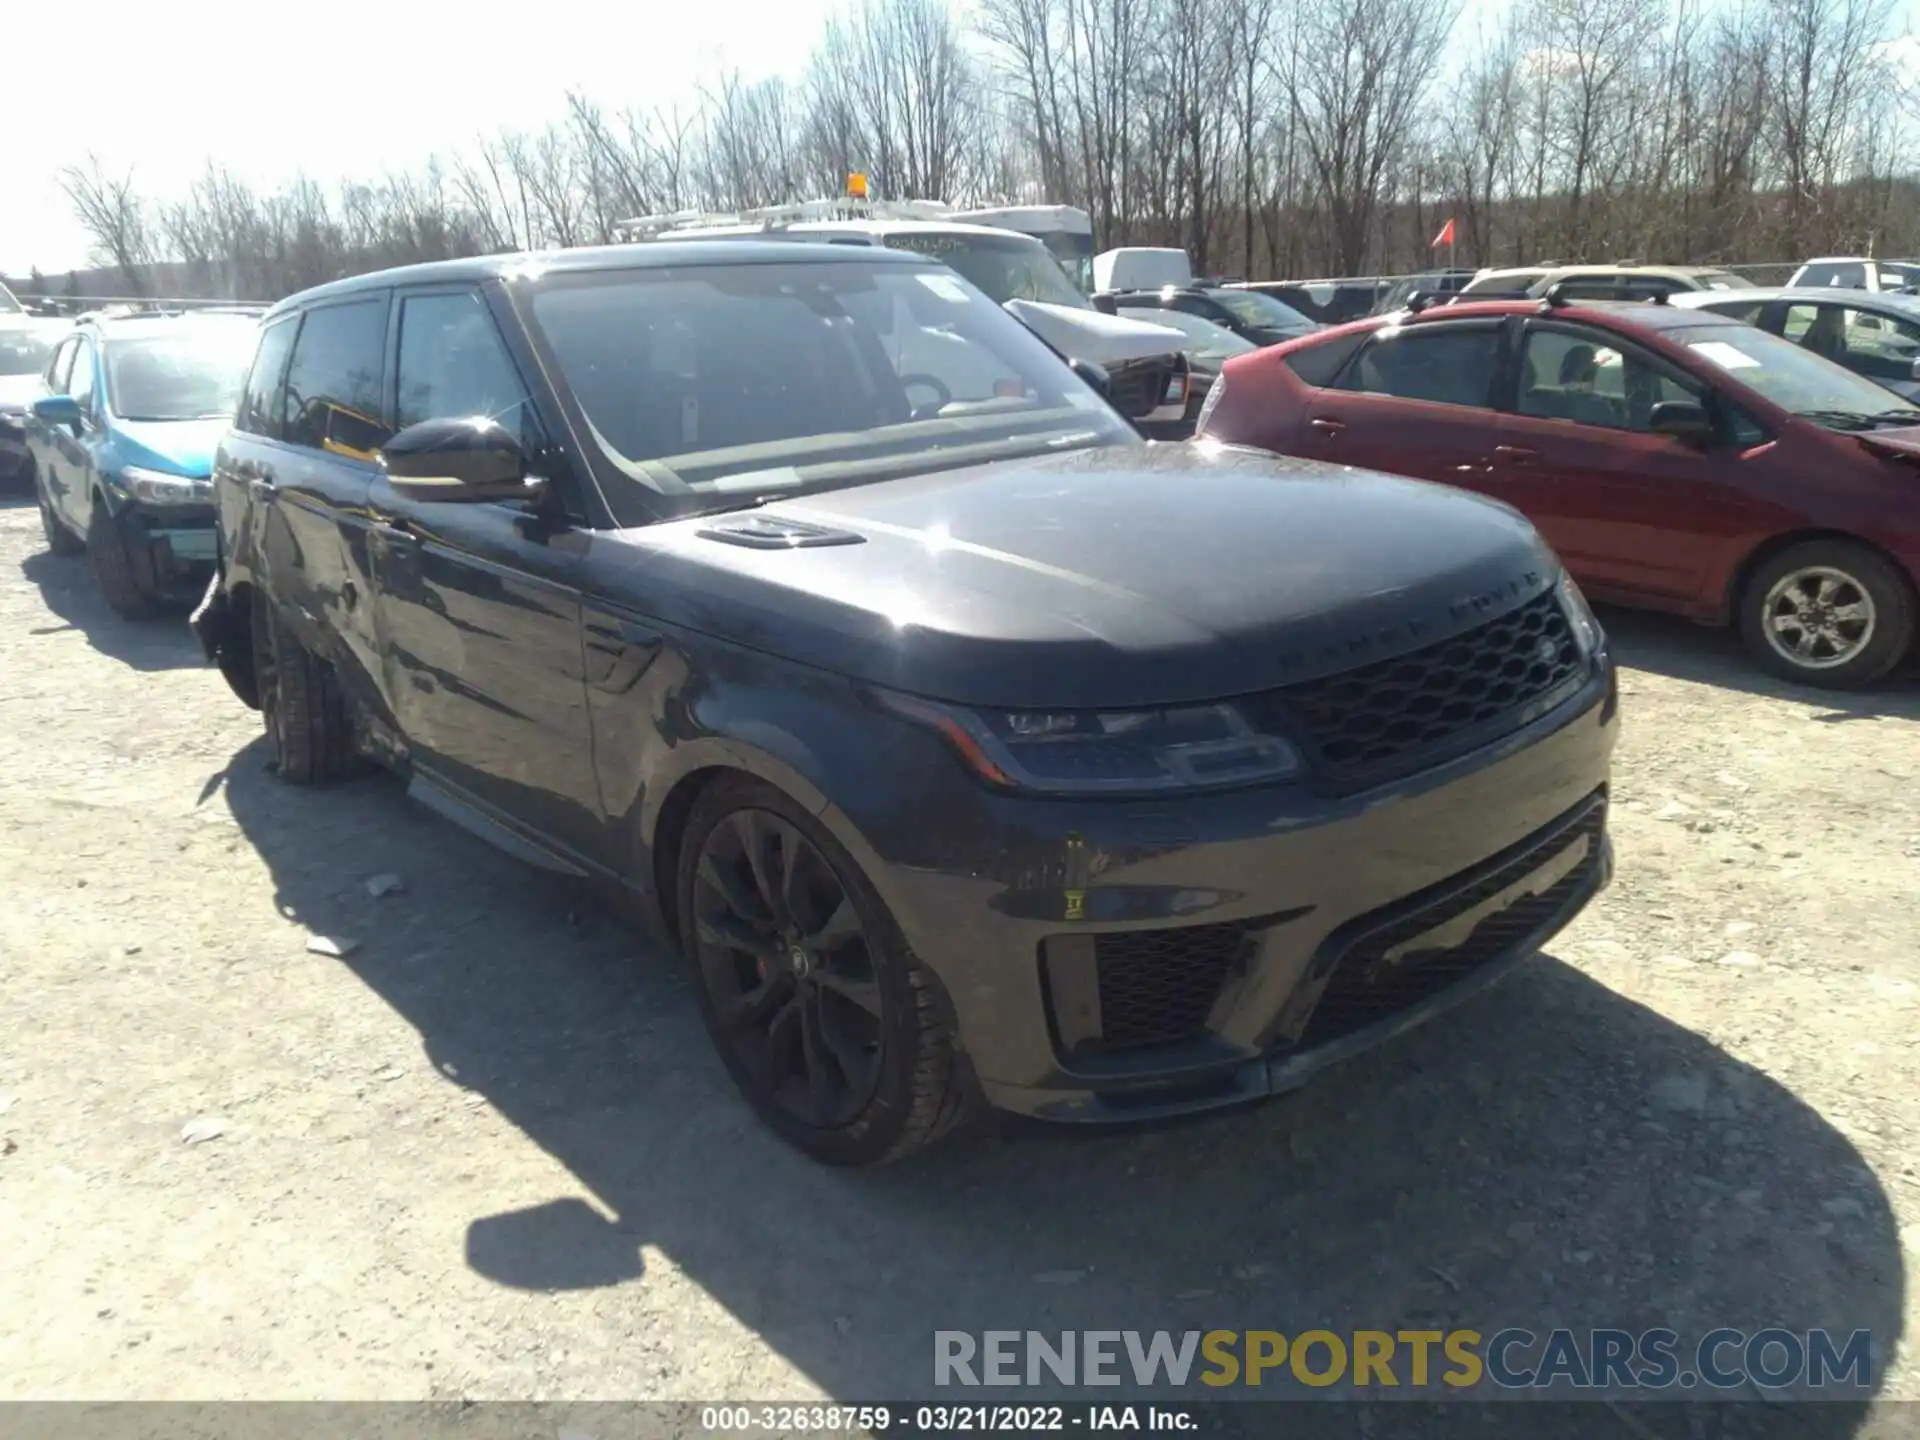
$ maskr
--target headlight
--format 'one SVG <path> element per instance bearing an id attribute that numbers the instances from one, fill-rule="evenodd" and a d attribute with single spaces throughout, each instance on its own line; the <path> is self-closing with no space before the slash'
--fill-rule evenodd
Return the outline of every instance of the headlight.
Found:
<path id="1" fill-rule="evenodd" d="M 1583 659 L 1589 657 L 1599 649 L 1604 640 L 1603 631 L 1578 586 L 1571 576 L 1563 573 L 1558 589 L 1560 602 Z"/>
<path id="2" fill-rule="evenodd" d="M 129 495 L 144 503 L 161 506 L 209 503 L 212 497 L 212 486 L 210 480 L 169 475 L 135 467 L 126 467 L 120 472 L 119 482 Z"/>
<path id="3" fill-rule="evenodd" d="M 1140 711 L 972 711 L 907 696 L 878 691 L 880 703 L 898 715 L 942 732 L 974 772 L 995 785 L 1056 794 L 1123 794 L 1205 789 L 1276 781 L 1296 774 L 1301 767 L 1297 751 L 1282 737 L 1262 732 L 1237 706 L 1222 703 Z"/>

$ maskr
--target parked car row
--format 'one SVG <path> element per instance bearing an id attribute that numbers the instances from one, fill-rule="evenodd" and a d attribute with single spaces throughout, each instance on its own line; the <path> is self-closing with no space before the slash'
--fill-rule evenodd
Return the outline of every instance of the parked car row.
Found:
<path id="1" fill-rule="evenodd" d="M 136 504 L 140 470 L 178 484 L 213 428 L 214 571 L 193 626 L 238 697 L 262 711 L 267 746 L 284 781 L 320 784 L 385 764 L 427 805 L 537 866 L 603 882 L 639 905 L 687 960 L 713 1041 L 744 1095 L 778 1132 L 822 1160 L 863 1164 L 924 1146 L 983 1105 L 1066 1124 L 1117 1123 L 1233 1106 L 1281 1091 L 1493 983 L 1568 922 L 1609 879 L 1608 773 L 1619 695 L 1604 635 L 1558 559 L 1517 513 L 1464 491 L 1223 447 L 1146 443 L 1078 371 L 951 268 L 895 249 L 761 240 L 752 244 L 673 241 L 415 267 L 322 286 L 252 319 L 98 320 L 61 342 L 30 425 L 52 545 L 103 522 L 76 494 Z M 194 356 L 134 379 L 133 350 L 187 336 Z M 216 426 L 196 419 L 221 387 L 236 397 Z"/>
<path id="2" fill-rule="evenodd" d="M 1875 683 L 1911 653 L 1920 567 L 1920 406 L 1874 380 L 1912 377 L 1910 322 L 1881 308 L 1897 298 L 1731 288 L 1635 305 L 1573 299 L 1557 284 L 1541 300 L 1474 299 L 1371 319 L 1227 361 L 1198 425 L 1202 437 L 1442 482 L 1505 500 L 1537 526 L 1581 586 L 1598 599 L 1674 612 L 1707 624 L 1736 625 L 1761 664 L 1793 681 L 1839 688 Z"/>

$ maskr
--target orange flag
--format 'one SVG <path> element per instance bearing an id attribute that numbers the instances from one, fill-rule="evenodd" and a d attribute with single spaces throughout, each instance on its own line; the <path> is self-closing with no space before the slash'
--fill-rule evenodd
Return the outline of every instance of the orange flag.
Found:
<path id="1" fill-rule="evenodd" d="M 1432 242 L 1430 248 L 1439 248 L 1440 246 L 1453 244 L 1456 239 L 1456 227 L 1454 218 L 1449 218 L 1442 229 Z"/>

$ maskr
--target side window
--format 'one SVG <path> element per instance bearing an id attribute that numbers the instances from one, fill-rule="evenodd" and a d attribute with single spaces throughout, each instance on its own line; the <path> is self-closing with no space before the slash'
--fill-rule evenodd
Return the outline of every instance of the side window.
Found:
<path id="1" fill-rule="evenodd" d="M 1493 379 L 1501 350 L 1499 328 L 1485 325 L 1471 328 L 1439 327 L 1408 329 L 1376 334 L 1337 386 L 1342 389 L 1450 405 L 1490 408 Z"/>
<path id="2" fill-rule="evenodd" d="M 492 319 L 478 293 L 470 292 L 413 296 L 402 301 L 397 372 L 397 424 L 400 429 L 430 419 L 487 416 L 516 434 L 530 454 L 544 448 L 531 400 Z"/>
<path id="3" fill-rule="evenodd" d="M 68 336 L 57 348 L 50 362 L 45 378 L 49 391 L 56 394 L 65 394 L 73 358 L 79 343 L 77 336 Z"/>
<path id="4" fill-rule="evenodd" d="M 1916 377 L 1915 366 L 1920 359 L 1920 325 L 1896 317 L 1847 308 L 1842 313 L 1840 361 L 1855 372 L 1877 380 L 1913 381 Z"/>
<path id="5" fill-rule="evenodd" d="M 1331 385 L 1339 373 L 1369 336 L 1362 332 L 1322 342 L 1315 343 L 1293 351 L 1282 357 L 1285 363 L 1306 385 L 1324 389 Z"/>
<path id="6" fill-rule="evenodd" d="M 1609 345 L 1601 334 L 1570 329 L 1529 327 L 1523 347 L 1517 410 L 1523 415 L 1612 429 L 1649 432 L 1652 407 L 1667 401 L 1701 401 L 1701 395 L 1643 355 Z"/>
<path id="7" fill-rule="evenodd" d="M 68 377 L 67 393 L 73 397 L 83 412 L 90 413 L 93 406 L 95 385 L 94 360 L 94 347 L 88 339 L 80 337 L 77 342 L 72 368 Z"/>
<path id="8" fill-rule="evenodd" d="M 381 418 L 381 388 L 385 342 L 385 303 L 375 299 L 318 308 L 306 313 L 294 346 L 284 394 L 282 434 L 288 442 L 350 458 L 370 461 L 391 433 Z"/>
<path id="9" fill-rule="evenodd" d="M 1784 338 L 1837 363 L 1843 362 L 1846 352 L 1846 311 L 1839 306 L 1827 304 L 1797 304 L 1788 306 L 1784 315 L 1782 331 Z"/>
<path id="10" fill-rule="evenodd" d="M 281 404 L 289 357 L 300 322 L 298 314 L 279 320 L 261 332 L 253 364 L 242 396 L 235 423 L 236 429 L 269 438 L 280 438 L 282 414 Z"/>

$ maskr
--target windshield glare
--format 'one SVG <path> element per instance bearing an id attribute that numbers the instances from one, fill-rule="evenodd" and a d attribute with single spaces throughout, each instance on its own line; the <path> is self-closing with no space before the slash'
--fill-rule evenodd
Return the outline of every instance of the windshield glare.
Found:
<path id="1" fill-rule="evenodd" d="M 663 493 L 754 495 L 816 489 L 1019 454 L 1134 442 L 1132 430 L 1025 327 L 955 275 L 938 267 L 864 262 L 852 255 L 845 261 L 630 270 L 553 276 L 532 293 L 531 315 L 607 458 L 629 476 Z"/>
<path id="2" fill-rule="evenodd" d="M 1150 307 L 1124 307 L 1127 317 L 1180 330 L 1193 342 L 1186 352 L 1190 361 L 1199 368 L 1217 370 L 1228 358 L 1253 351 L 1259 347 L 1237 334 L 1203 317 L 1180 311 Z"/>
<path id="3" fill-rule="evenodd" d="M 1300 312 L 1261 292 L 1226 289 L 1211 289 L 1206 294 L 1224 308 L 1241 324 L 1284 331 L 1304 333 L 1316 328 L 1314 322 Z"/>
<path id="4" fill-rule="evenodd" d="M 1732 325 L 1678 329 L 1670 332 L 1674 339 L 1739 382 L 1791 412 L 1842 412 L 1859 415 L 1872 415 L 1909 407 L 1891 392 L 1790 341 L 1757 329 Z M 1914 409 L 1915 420 L 1920 423 L 1920 409 Z"/>
<path id="5" fill-rule="evenodd" d="M 1028 236 L 930 230 L 890 232 L 882 237 L 885 247 L 930 256 L 956 270 L 997 305 L 1017 299 L 1082 309 L 1091 309 L 1091 302 L 1076 288 L 1046 245 Z"/>
<path id="6" fill-rule="evenodd" d="M 0 329 L 0 376 L 16 376 L 36 374 L 44 371 L 53 349 L 53 340 L 40 332 L 25 328 Z"/>
<path id="7" fill-rule="evenodd" d="M 254 327 L 249 323 L 217 324 L 168 334 L 113 337 L 105 346 L 109 405 L 120 418 L 138 421 L 171 421 L 212 418 L 233 413 L 252 350 Z"/>

